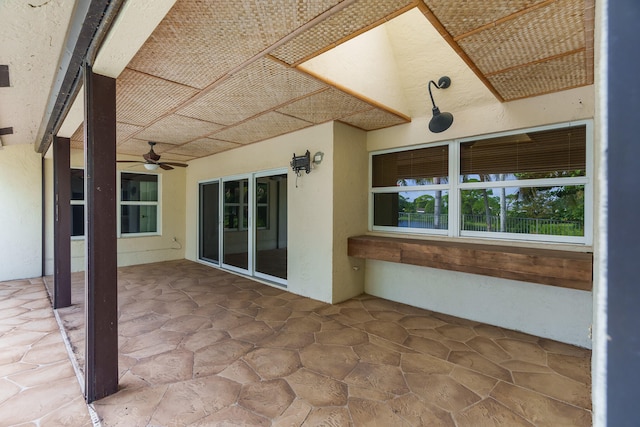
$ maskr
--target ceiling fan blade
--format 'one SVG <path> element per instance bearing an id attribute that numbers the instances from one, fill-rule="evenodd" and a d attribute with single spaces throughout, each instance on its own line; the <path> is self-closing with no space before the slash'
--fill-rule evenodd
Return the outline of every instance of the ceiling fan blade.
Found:
<path id="1" fill-rule="evenodd" d="M 135 160 L 117 160 L 117 163 L 144 163 L 146 162 Z"/>
<path id="2" fill-rule="evenodd" d="M 161 168 L 165 170 L 170 170 L 174 169 L 174 168 L 170 166 L 165 163 L 157 163 L 160 167 Z"/>
<path id="3" fill-rule="evenodd" d="M 168 165 L 180 167 L 187 167 L 188 165 L 183 163 L 169 162 L 161 162 L 158 164 L 163 164 Z"/>

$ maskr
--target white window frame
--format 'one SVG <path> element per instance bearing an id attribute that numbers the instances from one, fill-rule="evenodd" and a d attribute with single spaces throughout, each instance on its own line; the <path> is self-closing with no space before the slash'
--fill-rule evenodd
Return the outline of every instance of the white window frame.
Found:
<path id="1" fill-rule="evenodd" d="M 473 238 L 517 241 L 562 243 L 592 245 L 593 239 L 593 213 L 594 139 L 592 120 L 582 120 L 496 133 L 458 139 L 432 144 L 427 144 L 370 152 L 369 157 L 369 230 L 374 231 L 407 234 L 434 235 L 443 235 L 453 238 Z M 462 143 L 512 135 L 578 126 L 586 126 L 586 159 L 585 176 L 512 181 L 478 182 L 460 183 L 460 147 Z M 461 190 L 493 188 L 494 189 L 514 187 L 542 187 L 571 186 L 574 185 L 584 185 L 584 236 L 562 236 L 481 231 L 461 231 L 460 216 Z M 373 187 L 373 156 L 393 152 L 408 151 L 435 146 L 449 145 L 449 183 L 436 185 L 380 187 Z M 444 190 L 448 191 L 448 230 L 417 228 L 378 226 L 373 224 L 374 207 L 373 202 L 375 193 L 396 193 L 414 191 L 423 191 Z"/>
<path id="2" fill-rule="evenodd" d="M 146 172 L 119 171 L 117 175 L 117 189 L 118 193 L 117 202 L 117 237 L 120 238 L 139 237 L 152 236 L 158 236 L 162 235 L 162 174 Z M 157 177 L 157 181 L 158 189 L 157 188 L 158 197 L 158 201 L 122 201 L 122 196 L 121 179 L 123 174 L 153 175 Z M 122 211 L 122 206 L 126 205 L 133 206 L 156 206 L 156 217 L 157 223 L 155 232 L 131 233 L 123 233 L 121 229 Z"/>
<path id="3" fill-rule="evenodd" d="M 451 182 L 444 184 L 434 184 L 407 186 L 373 187 L 373 166 L 373 156 L 383 154 L 406 151 L 411 151 L 424 148 L 429 148 L 441 146 L 449 146 L 449 151 L 448 155 L 449 161 L 449 176 L 448 180 L 451 181 L 451 161 L 452 155 L 450 142 L 443 142 L 434 144 L 425 144 L 397 149 L 388 149 L 370 153 L 369 160 L 369 186 L 370 190 L 369 195 L 369 230 L 389 232 L 397 232 L 440 235 L 448 236 L 451 225 L 451 219 L 449 214 L 449 225 L 448 229 L 432 229 L 401 227 L 381 226 L 373 225 L 374 199 L 373 194 L 395 193 L 417 191 L 447 191 L 450 200 L 451 196 Z M 449 212 L 452 210 L 449 201 Z"/>

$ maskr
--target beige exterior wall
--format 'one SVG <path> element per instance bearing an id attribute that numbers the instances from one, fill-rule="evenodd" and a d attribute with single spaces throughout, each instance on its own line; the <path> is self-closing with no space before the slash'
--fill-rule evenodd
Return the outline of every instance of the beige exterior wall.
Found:
<path id="1" fill-rule="evenodd" d="M 415 117 L 409 124 L 392 127 L 367 133 L 367 147 L 369 151 L 435 142 L 525 128 L 575 120 L 590 119 L 594 118 L 595 102 L 594 86 L 587 86 L 557 93 L 505 103 L 493 102 L 474 107 L 453 110 L 441 100 L 439 106 L 442 111 L 450 111 L 454 116 L 454 122 L 450 129 L 440 134 L 435 134 L 428 131 L 428 123 L 431 117 Z M 428 102 L 428 94 L 424 101 Z"/>
<path id="2" fill-rule="evenodd" d="M 333 143 L 333 124 L 327 123 L 279 137 L 190 162 L 186 179 L 186 224 L 187 236 L 186 259 L 198 261 L 198 183 L 219 178 L 272 170 L 286 170 L 288 175 L 287 183 L 288 209 L 288 291 L 326 302 L 332 302 L 332 256 L 333 242 L 332 229 L 334 148 Z M 324 152 L 324 161 L 308 174 L 303 173 L 298 179 L 289 166 L 293 154 L 302 155 L 307 149 L 313 154 L 318 151 Z"/>
<path id="3" fill-rule="evenodd" d="M 0 149 L 0 217 L 1 230 L 0 235 L 0 246 L 2 253 L 0 260 L 0 281 L 37 277 L 41 275 L 42 232 L 41 171 L 41 156 L 33 150 L 31 144 L 6 146 Z"/>
<path id="4" fill-rule="evenodd" d="M 156 171 L 161 177 L 161 226 L 162 234 L 157 236 L 131 237 L 120 237 L 117 241 L 118 252 L 117 257 L 118 266 L 122 266 L 164 261 L 184 258 L 185 234 L 185 205 L 184 201 L 185 175 L 184 169 L 176 168 L 170 171 L 164 171 L 160 168 Z M 46 194 L 45 219 L 46 223 L 45 232 L 46 239 L 45 252 L 45 274 L 53 274 L 53 159 L 49 155 L 45 162 L 45 176 Z M 71 272 L 84 271 L 85 248 L 84 238 L 72 238 L 71 247 Z M 70 162 L 72 168 L 84 168 L 84 154 L 82 150 L 71 149 Z M 118 165 L 117 170 L 136 172 L 144 171 L 143 167 L 126 164 L 124 166 Z M 175 236 L 176 242 L 172 241 Z"/>
<path id="5" fill-rule="evenodd" d="M 287 183 L 288 207 L 288 275 L 287 288 L 291 292 L 327 302 L 339 302 L 362 293 L 364 289 L 364 277 L 363 262 L 347 258 L 347 236 L 365 233 L 367 221 L 367 187 L 368 159 L 366 151 L 366 133 L 349 126 L 337 123 L 329 123 L 191 162 L 187 172 L 187 258 L 198 261 L 198 183 L 219 178 L 272 170 L 286 170 L 288 175 Z M 293 154 L 302 155 L 307 149 L 312 155 L 319 151 L 324 153 L 322 164 L 314 165 L 310 174 L 303 173 L 298 179 L 289 166 Z"/>
<path id="6" fill-rule="evenodd" d="M 358 295 L 364 292 L 364 261 L 347 257 L 347 237 L 363 234 L 367 231 L 367 223 L 368 155 L 366 151 L 366 133 L 357 129 L 340 123 L 336 123 L 334 133 L 333 207 L 333 257 L 332 302 L 337 303 Z"/>
<path id="7" fill-rule="evenodd" d="M 366 261 L 365 291 L 374 295 L 444 313 L 513 329 L 589 348 L 591 347 L 591 327 L 593 320 L 593 293 L 442 270 L 375 261 Z M 412 123 L 369 133 L 366 138 L 368 151 L 402 147 L 550 124 L 594 118 L 595 105 L 594 87 L 590 86 L 554 94 L 501 104 L 497 103 L 478 108 L 452 112 L 455 118 L 453 126 L 442 134 L 432 134 L 427 129 L 429 117 L 414 119 Z M 600 182 L 594 178 L 594 224 L 598 224 Z M 593 251 L 593 246 L 569 245 L 554 245 L 559 249 L 582 251 Z M 596 129 L 594 140 L 595 166 L 594 177 L 598 176 L 599 137 Z M 532 244 L 500 241 L 504 245 L 517 245 L 549 247 L 547 243 Z M 493 242 L 489 240 L 460 239 L 466 241 Z"/>

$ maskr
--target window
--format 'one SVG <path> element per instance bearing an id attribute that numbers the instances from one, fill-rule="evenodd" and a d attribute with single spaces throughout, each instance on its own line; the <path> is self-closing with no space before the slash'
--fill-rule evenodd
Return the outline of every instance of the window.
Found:
<path id="1" fill-rule="evenodd" d="M 71 237 L 80 237 L 84 236 L 84 213 L 85 209 L 84 194 L 84 173 L 83 169 L 71 169 L 71 229 Z"/>
<path id="2" fill-rule="evenodd" d="M 460 236 L 501 238 L 578 243 L 590 243 L 591 205 L 591 123 L 586 122 L 569 126 L 554 126 L 517 133 L 453 141 L 447 144 L 401 151 L 373 153 L 371 160 L 372 182 L 372 229 Z"/>
<path id="3" fill-rule="evenodd" d="M 438 146 L 413 150 L 380 154 L 372 156 L 373 216 L 373 226 L 382 228 L 419 229 L 428 229 L 444 234 L 448 228 L 449 168 L 449 149 L 447 145 Z"/>
<path id="4" fill-rule="evenodd" d="M 228 181 L 224 182 L 224 230 L 244 230 L 248 229 L 249 207 L 248 205 L 249 191 L 248 187 L 249 183 L 248 179 Z"/>
<path id="5" fill-rule="evenodd" d="M 120 178 L 120 186 L 121 190 L 120 205 L 120 234 L 160 234 L 160 226 L 159 175 L 142 173 L 126 173 L 122 172 Z"/>

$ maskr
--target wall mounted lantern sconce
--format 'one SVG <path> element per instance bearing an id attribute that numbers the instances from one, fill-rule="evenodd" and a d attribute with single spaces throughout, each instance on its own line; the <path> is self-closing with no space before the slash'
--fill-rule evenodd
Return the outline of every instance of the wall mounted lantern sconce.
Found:
<path id="1" fill-rule="evenodd" d="M 451 79 L 447 76 L 444 76 L 439 79 L 437 84 L 432 80 L 429 81 L 428 88 L 431 101 L 433 106 L 432 110 L 433 116 L 429 123 L 429 130 L 434 133 L 439 133 L 448 129 L 453 122 L 453 115 L 447 112 L 441 113 L 439 109 L 435 104 L 431 89 L 432 83 L 438 89 L 445 89 L 449 87 L 451 83 Z"/>
<path id="2" fill-rule="evenodd" d="M 311 170 L 311 162 L 310 153 L 308 149 L 304 155 L 296 156 L 294 152 L 292 160 L 290 163 L 291 167 L 298 177 L 301 175 L 301 170 L 304 170 L 308 175 Z M 315 161 L 315 155 L 314 158 Z"/>

